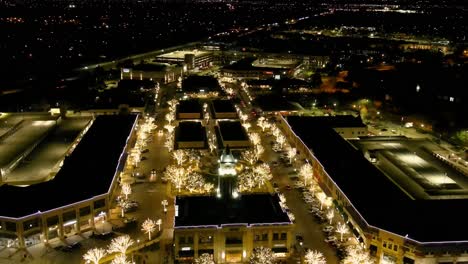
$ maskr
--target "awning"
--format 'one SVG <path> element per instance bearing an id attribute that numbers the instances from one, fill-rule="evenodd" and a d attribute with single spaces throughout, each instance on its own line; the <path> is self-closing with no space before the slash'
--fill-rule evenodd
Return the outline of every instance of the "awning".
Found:
<path id="1" fill-rule="evenodd" d="M 207 254 L 213 254 L 214 252 L 214 250 L 212 249 L 200 249 L 199 251 L 198 249 L 198 254 L 199 256 L 206 253 Z"/>
<path id="2" fill-rule="evenodd" d="M 275 253 L 287 253 L 288 251 L 289 250 L 285 247 L 279 247 L 275 248 L 272 248 L 272 251 Z"/>
<path id="3" fill-rule="evenodd" d="M 181 257 L 193 257 L 194 255 L 194 250 L 189 250 L 185 251 L 179 250 L 178 254 L 180 258 Z"/>

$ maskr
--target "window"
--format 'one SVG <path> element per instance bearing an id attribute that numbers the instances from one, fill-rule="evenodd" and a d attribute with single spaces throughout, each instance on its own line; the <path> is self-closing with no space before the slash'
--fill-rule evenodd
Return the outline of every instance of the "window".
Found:
<path id="1" fill-rule="evenodd" d="M 387 246 L 387 242 L 385 241 L 383 241 L 383 247 L 386 248 Z"/>
<path id="2" fill-rule="evenodd" d="M 185 237 L 184 236 L 180 236 L 179 239 L 179 244 L 185 244 Z"/>
<path id="3" fill-rule="evenodd" d="M 59 222 L 58 216 L 54 216 L 47 218 L 47 226 L 54 226 L 58 224 L 58 220 Z"/>
<path id="4" fill-rule="evenodd" d="M 262 235 L 262 239 L 260 240 L 264 241 L 267 241 L 268 239 L 268 235 L 269 234 L 265 233 L 263 234 Z"/>
<path id="5" fill-rule="evenodd" d="M 394 245 L 393 248 L 394 251 L 398 251 L 398 245 Z"/>
<path id="6" fill-rule="evenodd" d="M 94 201 L 94 209 L 96 209 L 101 208 L 105 206 L 105 199 L 99 199 L 101 200 Z"/>
<path id="7" fill-rule="evenodd" d="M 80 216 L 85 216 L 89 215 L 91 210 L 90 211 L 90 206 L 85 206 L 87 207 L 80 208 L 79 211 Z"/>
<path id="8" fill-rule="evenodd" d="M 192 244 L 193 244 L 193 237 L 192 236 L 188 236 L 187 239 L 187 243 Z"/>
<path id="9" fill-rule="evenodd" d="M 281 232 L 280 240 L 287 240 L 287 233 L 283 232 L 282 234 Z"/>
<path id="10" fill-rule="evenodd" d="M 277 233 L 273 233 L 273 240 L 279 240 L 279 234 Z"/>

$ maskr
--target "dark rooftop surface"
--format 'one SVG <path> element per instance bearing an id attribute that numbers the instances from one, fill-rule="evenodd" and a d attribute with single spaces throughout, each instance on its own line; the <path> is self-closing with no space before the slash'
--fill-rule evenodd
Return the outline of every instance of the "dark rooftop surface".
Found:
<path id="1" fill-rule="evenodd" d="M 284 71 L 284 69 L 271 67 L 261 67 L 253 66 L 252 63 L 258 58 L 253 57 L 249 57 L 240 60 L 230 65 L 224 66 L 223 69 L 230 70 L 242 71 L 251 70 L 262 71 L 275 72 L 279 72 Z"/>
<path id="2" fill-rule="evenodd" d="M 466 212 L 468 212 L 468 203 L 467 199 L 437 200 L 412 200 L 380 171 L 364 158 L 360 150 L 354 148 L 330 127 L 320 123 L 315 123 L 316 117 L 305 117 L 291 116 L 287 118 L 292 129 L 313 152 L 327 172 L 349 199 L 354 206 L 370 225 L 416 240 L 420 242 L 468 241 L 468 228 L 466 228 Z"/>
<path id="3" fill-rule="evenodd" d="M 220 132 L 224 141 L 249 140 L 247 134 L 239 121 L 220 121 L 222 122 L 218 122 L 219 126 Z"/>
<path id="4" fill-rule="evenodd" d="M 231 101 L 227 100 L 214 100 L 212 101 L 213 107 L 215 112 L 220 113 L 235 113 L 236 111 L 235 107 L 234 106 Z"/>
<path id="5" fill-rule="evenodd" d="M 69 157 L 65 159 L 63 166 L 54 179 L 49 181 L 25 187 L 17 187 L 6 185 L 0 186 L 0 200 L 3 201 L 0 207 L 0 216 L 17 218 L 42 211 L 42 212 L 88 199 L 108 192 L 123 150 L 136 118 L 136 115 L 121 116 L 113 115 L 111 116 L 97 116 L 93 124 Z"/>
<path id="6" fill-rule="evenodd" d="M 203 90 L 206 92 L 216 91 L 220 91 L 221 90 L 219 86 L 219 84 L 216 78 L 211 76 L 202 76 L 192 75 L 182 80 L 182 90 L 185 92 L 200 92 L 198 91 Z"/>
<path id="7" fill-rule="evenodd" d="M 338 115 L 334 116 L 315 116 L 307 117 L 308 123 L 313 123 L 314 126 L 325 127 L 337 128 L 356 127 L 366 127 L 366 126 L 362 121 L 361 117 L 359 116 L 355 117 L 351 115 Z"/>
<path id="8" fill-rule="evenodd" d="M 205 129 L 201 124 L 200 122 L 179 122 L 179 124 L 177 128 L 176 129 L 175 135 L 176 141 L 204 141 L 206 137 L 206 133 Z"/>
<path id="9" fill-rule="evenodd" d="M 165 71 L 167 67 L 167 65 L 163 64 L 138 64 L 134 66 L 133 65 L 133 70 L 142 71 L 151 71 L 156 72 Z"/>
<path id="10" fill-rule="evenodd" d="M 214 196 L 203 196 L 177 197 L 176 202 L 178 206 L 178 217 L 175 218 L 175 228 L 180 228 L 194 226 L 201 226 L 214 225 L 219 226 L 223 224 L 238 224 L 242 223 L 247 224 L 278 223 L 290 223 L 288 216 L 281 208 L 279 204 L 279 199 L 277 195 L 263 194 L 256 194 L 254 195 L 243 195 L 237 200 L 227 201 L 223 199 L 219 199 Z"/>
<path id="11" fill-rule="evenodd" d="M 177 106 L 177 113 L 200 113 L 200 115 L 202 111 L 202 107 L 198 100 L 181 100 Z"/>

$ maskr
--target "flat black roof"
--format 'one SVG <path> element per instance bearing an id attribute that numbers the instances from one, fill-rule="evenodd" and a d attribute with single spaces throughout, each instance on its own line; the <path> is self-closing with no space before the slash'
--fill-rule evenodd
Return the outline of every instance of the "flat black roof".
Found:
<path id="1" fill-rule="evenodd" d="M 177 106 L 177 113 L 200 113 L 200 115 L 202 111 L 202 107 L 199 101 L 197 100 L 181 100 Z"/>
<path id="2" fill-rule="evenodd" d="M 361 117 L 359 116 L 355 117 L 351 115 L 336 115 L 334 116 L 315 116 L 307 117 L 307 122 L 311 122 L 315 125 L 313 126 L 328 127 L 334 128 L 359 127 L 366 127 L 366 126 L 362 121 Z"/>
<path id="3" fill-rule="evenodd" d="M 203 90 L 206 92 L 217 91 L 221 91 L 218 81 L 215 77 L 209 76 L 202 76 L 193 75 L 186 77 L 182 82 L 182 90 L 185 92 L 200 92 L 198 91 Z"/>
<path id="4" fill-rule="evenodd" d="M 70 156 L 65 159 L 62 167 L 53 180 L 25 187 L 19 187 L 6 185 L 0 186 L 0 200 L 2 204 L 0 208 L 0 216 L 17 218 L 29 215 L 39 211 L 43 212 L 85 200 L 108 192 L 115 173 L 137 115 L 120 116 L 116 115 L 97 116 L 94 122 Z M 122 157 L 123 162 L 126 158 L 125 153 Z"/>
<path id="5" fill-rule="evenodd" d="M 223 224 L 257 224 L 276 223 L 281 224 L 290 223 L 288 216 L 281 208 L 279 204 L 279 199 L 277 195 L 265 194 L 254 194 L 250 195 L 242 195 L 236 200 L 231 200 L 219 199 L 214 196 L 198 196 L 176 197 L 176 205 L 178 205 L 178 215 L 175 219 L 175 228 L 203 226 L 219 226 Z"/>
<path id="6" fill-rule="evenodd" d="M 218 122 L 220 132 L 224 141 L 248 140 L 248 138 L 247 134 L 239 121 L 222 121 Z"/>
<path id="7" fill-rule="evenodd" d="M 217 113 L 236 113 L 236 110 L 232 102 L 228 100 L 213 100 L 212 102 L 214 110 Z"/>
<path id="8" fill-rule="evenodd" d="M 179 124 L 175 131 L 176 133 L 175 135 L 176 141 L 204 141 L 206 137 L 206 133 L 205 129 L 201 124 L 200 122 L 192 122 L 189 121 L 185 122 L 179 122 Z"/>
<path id="9" fill-rule="evenodd" d="M 464 241 L 468 241 L 468 228 L 466 228 L 466 212 L 468 212 L 468 201 L 464 199 L 442 200 L 412 200 L 364 157 L 361 151 L 355 148 L 338 134 L 331 127 L 315 123 L 316 118 L 308 117 L 288 116 L 287 120 L 296 135 L 302 140 L 318 159 L 333 180 L 345 194 L 357 210 L 370 225 L 422 242 Z"/>

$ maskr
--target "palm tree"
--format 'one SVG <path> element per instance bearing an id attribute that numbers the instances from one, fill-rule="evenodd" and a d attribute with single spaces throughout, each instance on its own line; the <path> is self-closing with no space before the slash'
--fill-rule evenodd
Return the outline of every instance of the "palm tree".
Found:
<path id="1" fill-rule="evenodd" d="M 326 264 L 326 261 L 322 253 L 318 251 L 315 250 L 313 251 L 309 249 L 306 253 L 305 256 L 305 263 L 308 264 Z"/>
<path id="2" fill-rule="evenodd" d="M 257 247 L 253 250 L 249 263 L 252 264 L 271 264 L 275 263 L 275 257 L 271 249 L 261 246 L 262 247 Z"/>
<path id="3" fill-rule="evenodd" d="M 343 235 L 348 233 L 349 231 L 347 227 L 344 223 L 339 223 L 336 229 L 336 232 L 340 233 L 341 237 L 340 235 L 340 241 L 342 241 L 343 237 Z"/>
<path id="4" fill-rule="evenodd" d="M 83 257 L 84 260 L 90 262 L 94 264 L 99 264 L 99 262 L 106 254 L 106 250 L 101 248 L 92 248 L 87 251 Z"/>
<path id="5" fill-rule="evenodd" d="M 148 240 L 151 240 L 151 233 L 155 230 L 156 222 L 154 220 L 147 218 L 142 224 L 142 228 L 141 230 L 148 234 Z"/>

